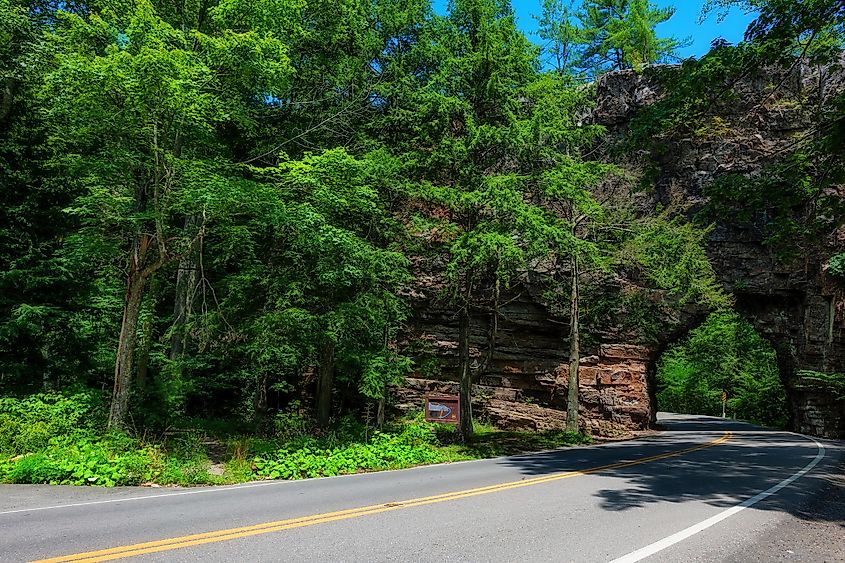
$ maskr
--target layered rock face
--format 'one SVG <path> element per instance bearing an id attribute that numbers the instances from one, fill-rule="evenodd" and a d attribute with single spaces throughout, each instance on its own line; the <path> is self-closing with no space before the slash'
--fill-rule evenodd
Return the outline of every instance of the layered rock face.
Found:
<path id="1" fill-rule="evenodd" d="M 825 276 L 823 262 L 845 238 L 845 233 L 832 233 L 832 238 L 801 250 L 800 260 L 781 261 L 765 243 L 762 225 L 767 219 L 763 210 L 752 223 L 719 222 L 710 238 L 708 252 L 721 282 L 735 295 L 737 309 L 773 344 L 791 405 L 795 430 L 829 437 L 845 437 L 845 403 L 832 399 L 828 391 L 801 385 L 798 371 L 845 372 L 845 294 L 842 284 Z M 525 288 L 504 299 L 493 350 L 490 354 L 492 314 L 475 314 L 471 324 L 471 341 L 475 378 L 475 414 L 505 429 L 539 429 L 564 427 L 568 350 L 568 320 L 551 314 L 526 281 Z M 768 103 L 753 107 L 723 108 L 715 127 L 689 138 L 667 139 L 660 154 L 627 155 L 620 164 L 634 170 L 649 166 L 656 183 L 647 205 L 664 205 L 681 197 L 693 208 L 703 203 L 703 188 L 725 173 L 758 174 L 783 155 L 795 138 L 809 127 L 808 115 L 792 103 Z M 585 343 L 580 378 L 582 426 L 594 434 L 607 435 L 648 427 L 655 417 L 654 372 L 659 353 L 704 319 L 700 311 L 690 311 L 642 346 L 642 340 L 621 328 L 621 319 L 610 319 Z M 415 352 L 419 369 L 397 393 L 399 409 L 419 408 L 427 392 L 457 392 L 457 319 L 455 313 L 436 304 L 440 284 L 423 262 L 417 264 L 416 313 L 406 344 Z M 599 85 L 593 119 L 607 126 L 611 136 L 622 137 L 636 111 L 660 98 L 655 82 L 629 71 L 606 75 Z M 797 66 L 778 80 L 787 97 L 805 97 L 820 85 L 819 72 Z M 775 79 L 765 75 L 736 85 L 743 97 L 758 100 Z"/>
<path id="2" fill-rule="evenodd" d="M 709 240 L 708 253 L 719 278 L 736 299 L 736 307 L 775 348 L 780 372 L 791 404 L 795 431 L 829 437 L 845 437 L 845 403 L 834 399 L 830 390 L 804 384 L 799 372 L 804 370 L 845 373 L 845 286 L 826 274 L 824 266 L 829 255 L 845 250 L 845 232 L 834 230 L 815 240 L 796 240 L 785 243 L 796 257 L 784 259 L 772 245 L 765 244 L 765 225 L 770 218 L 765 210 L 759 210 L 751 221 L 741 222 L 716 218 L 716 227 Z M 787 71 L 766 70 L 735 85 L 739 102 L 714 110 L 711 128 L 687 138 L 665 138 L 662 153 L 649 155 L 658 168 L 654 198 L 664 204 L 679 193 L 694 208 L 702 202 L 703 188 L 724 174 L 765 175 L 766 167 L 781 160 L 810 129 L 815 117 L 809 107 L 820 107 L 828 97 L 843 90 L 842 69 L 811 67 L 798 64 Z M 622 132 L 638 109 L 659 99 L 660 91 L 649 80 L 630 72 L 608 75 L 599 86 L 596 118 L 615 132 Z M 845 190 L 840 189 L 832 195 L 845 199 Z M 780 86 L 771 94 L 772 85 Z"/>
<path id="3" fill-rule="evenodd" d="M 473 413 L 498 427 L 513 430 L 534 430 L 563 429 L 565 422 L 568 358 L 567 327 L 536 302 L 518 299 L 501 308 L 494 351 L 488 357 L 491 317 L 476 316 L 471 324 L 471 354 L 475 376 Z M 581 398 L 580 413 L 582 427 L 596 435 L 611 436 L 633 429 L 647 428 L 654 415 L 647 374 L 653 356 L 651 350 L 642 346 L 619 343 L 588 346 L 579 373 Z M 457 321 L 451 311 L 428 308 L 417 317 L 414 336 L 424 349 L 418 359 L 428 357 L 436 360 L 440 370 L 413 374 L 397 392 L 399 409 L 408 410 L 421 407 L 426 393 L 458 393 Z"/>

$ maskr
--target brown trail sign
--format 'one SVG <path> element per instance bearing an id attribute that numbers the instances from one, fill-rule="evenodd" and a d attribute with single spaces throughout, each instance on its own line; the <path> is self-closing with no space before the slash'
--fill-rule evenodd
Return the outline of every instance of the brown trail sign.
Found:
<path id="1" fill-rule="evenodd" d="M 427 395 L 425 399 L 425 420 L 429 422 L 434 422 L 459 425 L 460 420 L 460 400 L 458 395 Z"/>

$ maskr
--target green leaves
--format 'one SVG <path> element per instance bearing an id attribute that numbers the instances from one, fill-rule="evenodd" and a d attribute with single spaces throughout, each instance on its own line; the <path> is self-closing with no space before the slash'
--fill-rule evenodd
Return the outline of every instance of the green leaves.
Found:
<path id="1" fill-rule="evenodd" d="M 445 461 L 449 458 L 434 446 L 435 438 L 432 425 L 424 424 L 406 424 L 400 433 L 391 434 L 375 431 L 370 443 L 352 442 L 335 447 L 328 447 L 313 440 L 301 445 L 293 443 L 279 450 L 271 457 L 259 457 L 254 460 L 257 475 L 268 479 L 298 479 L 340 475 L 360 472 L 402 468 Z"/>
<path id="2" fill-rule="evenodd" d="M 845 401 L 845 374 L 841 373 L 828 373 L 809 370 L 800 370 L 797 372 L 798 378 L 796 386 L 799 389 L 828 392 L 836 400 L 841 401 Z"/>
<path id="3" fill-rule="evenodd" d="M 674 7 L 659 7 L 649 0 L 590 0 L 583 2 L 579 9 L 574 10 L 562 0 L 544 0 L 542 17 L 538 18 L 540 37 L 546 41 L 545 49 L 548 54 L 548 61 L 559 75 L 577 75 L 594 77 L 604 72 L 631 68 L 639 70 L 650 64 L 678 60 L 677 50 L 689 44 L 690 39 L 680 40 L 674 37 L 660 37 L 655 30 L 657 26 L 671 18 L 675 11 Z"/>
<path id="4" fill-rule="evenodd" d="M 0 454 L 17 455 L 35 452 L 45 448 L 54 437 L 67 435 L 79 429 L 91 430 L 98 429 L 105 422 L 100 418 L 104 400 L 101 394 L 89 391 L 66 395 L 54 394 L 35 394 L 22 399 L 0 398 Z"/>
<path id="5" fill-rule="evenodd" d="M 25 71 L 23 55 L 27 48 L 31 48 L 36 34 L 35 29 L 27 17 L 26 7 L 14 5 L 8 0 L 0 0 L 0 80 L 5 84 L 7 80 L 23 78 Z M 12 101 L 6 99 L 7 93 L 2 98 L 4 105 L 0 114 L 0 122 L 4 121 L 9 110 L 5 105 Z"/>
<path id="6" fill-rule="evenodd" d="M 702 229 L 694 224 L 664 217 L 658 217 L 646 223 L 640 231 L 631 239 L 627 251 L 634 262 L 642 267 L 645 275 L 659 287 L 665 289 L 678 298 L 681 304 L 693 302 L 717 309 L 729 306 L 732 300 L 724 291 L 717 281 L 712 267 L 706 254 L 706 238 L 709 233 L 709 229 Z"/>
<path id="7" fill-rule="evenodd" d="M 358 388 L 362 395 L 371 399 L 382 399 L 386 397 L 388 387 L 399 385 L 403 382 L 405 376 L 412 372 L 412 363 L 410 358 L 395 353 L 389 350 L 385 350 L 377 354 L 369 355 L 366 359 Z"/>
<path id="8" fill-rule="evenodd" d="M 525 178 L 510 175 L 482 178 L 483 186 L 475 190 L 461 191 L 445 188 L 432 190 L 440 203 L 448 205 L 461 220 L 457 223 L 462 232 L 450 243 L 449 252 L 451 259 L 447 269 L 447 276 L 453 286 L 453 295 L 463 295 L 461 288 L 468 284 L 506 285 L 521 272 L 525 272 L 530 259 L 550 254 L 548 245 L 553 243 L 560 227 L 559 223 L 550 213 L 526 201 L 525 194 L 527 183 Z"/>
<path id="9" fill-rule="evenodd" d="M 231 333 L 236 343 L 213 347 L 225 365 L 238 369 L 238 377 L 250 380 L 266 378 L 268 385 L 291 390 L 300 384 L 303 370 L 319 361 L 319 350 L 329 342 L 335 344 L 339 380 L 358 386 L 365 396 L 382 397 L 386 388 L 409 370 L 409 361 L 388 349 L 406 315 L 406 305 L 398 295 L 409 279 L 407 258 L 389 247 L 400 227 L 385 209 L 386 200 L 395 185 L 395 167 L 382 152 L 357 159 L 341 148 L 316 153 L 269 168 L 249 168 L 256 181 L 244 183 L 250 190 L 234 197 L 228 208 L 231 213 L 223 230 L 212 227 L 211 235 L 221 237 L 215 248 L 226 249 L 218 264 L 220 281 L 216 285 L 223 322 L 211 313 L 211 335 Z"/>
<path id="10" fill-rule="evenodd" d="M 845 253 L 839 253 L 830 257 L 827 262 L 827 267 L 829 272 L 834 275 L 840 278 L 845 278 Z"/>
<path id="11" fill-rule="evenodd" d="M 658 25 L 666 21 L 674 15 L 674 7 L 660 8 L 649 0 L 589 0 L 578 14 L 583 27 L 584 47 L 581 65 L 594 75 L 606 70 L 619 70 L 630 68 L 640 70 L 646 65 L 678 59 L 675 51 L 689 43 L 689 40 L 679 40 L 673 37 L 659 37 L 655 30 Z"/>
<path id="12" fill-rule="evenodd" d="M 604 211 L 591 192 L 607 179 L 610 174 L 617 171 L 616 166 L 595 162 L 585 162 L 566 157 L 559 157 L 560 163 L 543 173 L 539 185 L 542 195 L 550 200 L 563 201 L 570 203 L 575 213 L 583 215 L 592 220 L 602 220 L 604 216 Z M 576 217 L 570 217 L 574 221 Z"/>

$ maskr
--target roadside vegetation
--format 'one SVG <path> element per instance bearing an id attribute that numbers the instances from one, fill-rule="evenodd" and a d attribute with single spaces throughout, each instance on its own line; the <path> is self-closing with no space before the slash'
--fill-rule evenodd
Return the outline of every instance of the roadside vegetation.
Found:
<path id="1" fill-rule="evenodd" d="M 6 398 L 0 400 L 0 483 L 19 483 L 108 486 L 125 485 L 181 485 L 229 484 L 262 479 L 300 479 L 404 468 L 428 464 L 477 459 L 590 443 L 590 437 L 560 431 L 542 432 L 502 432 L 477 423 L 474 438 L 468 442 L 461 442 L 454 427 L 423 422 L 421 416 L 393 421 L 380 431 L 345 416 L 326 432 L 316 432 L 314 423 L 292 412 L 281 414 L 277 431 L 265 436 L 250 432 L 224 432 L 220 423 L 202 425 L 203 421 L 183 421 L 195 427 L 161 435 L 131 433 L 106 427 L 107 403 L 103 394 L 86 391 L 77 393 L 33 395 L 21 400 Z"/>

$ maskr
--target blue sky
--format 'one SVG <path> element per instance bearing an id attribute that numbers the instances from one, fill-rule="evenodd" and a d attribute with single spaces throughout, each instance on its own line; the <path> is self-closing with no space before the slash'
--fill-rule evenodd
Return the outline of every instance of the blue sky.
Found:
<path id="1" fill-rule="evenodd" d="M 658 27 L 658 33 L 663 36 L 675 36 L 679 38 L 692 38 L 692 45 L 681 50 L 679 54 L 684 57 L 699 57 L 707 52 L 712 41 L 720 36 L 733 44 L 740 41 L 747 26 L 754 17 L 734 8 L 724 21 L 717 23 L 715 14 L 699 25 L 698 21 L 704 0 L 654 0 L 658 6 L 676 6 L 676 13 L 672 18 Z M 535 39 L 536 23 L 532 15 L 541 13 L 541 0 L 511 0 L 518 19 L 518 26 Z M 448 0 L 434 0 L 435 11 L 444 12 Z M 576 6 L 580 0 L 575 0 Z"/>

